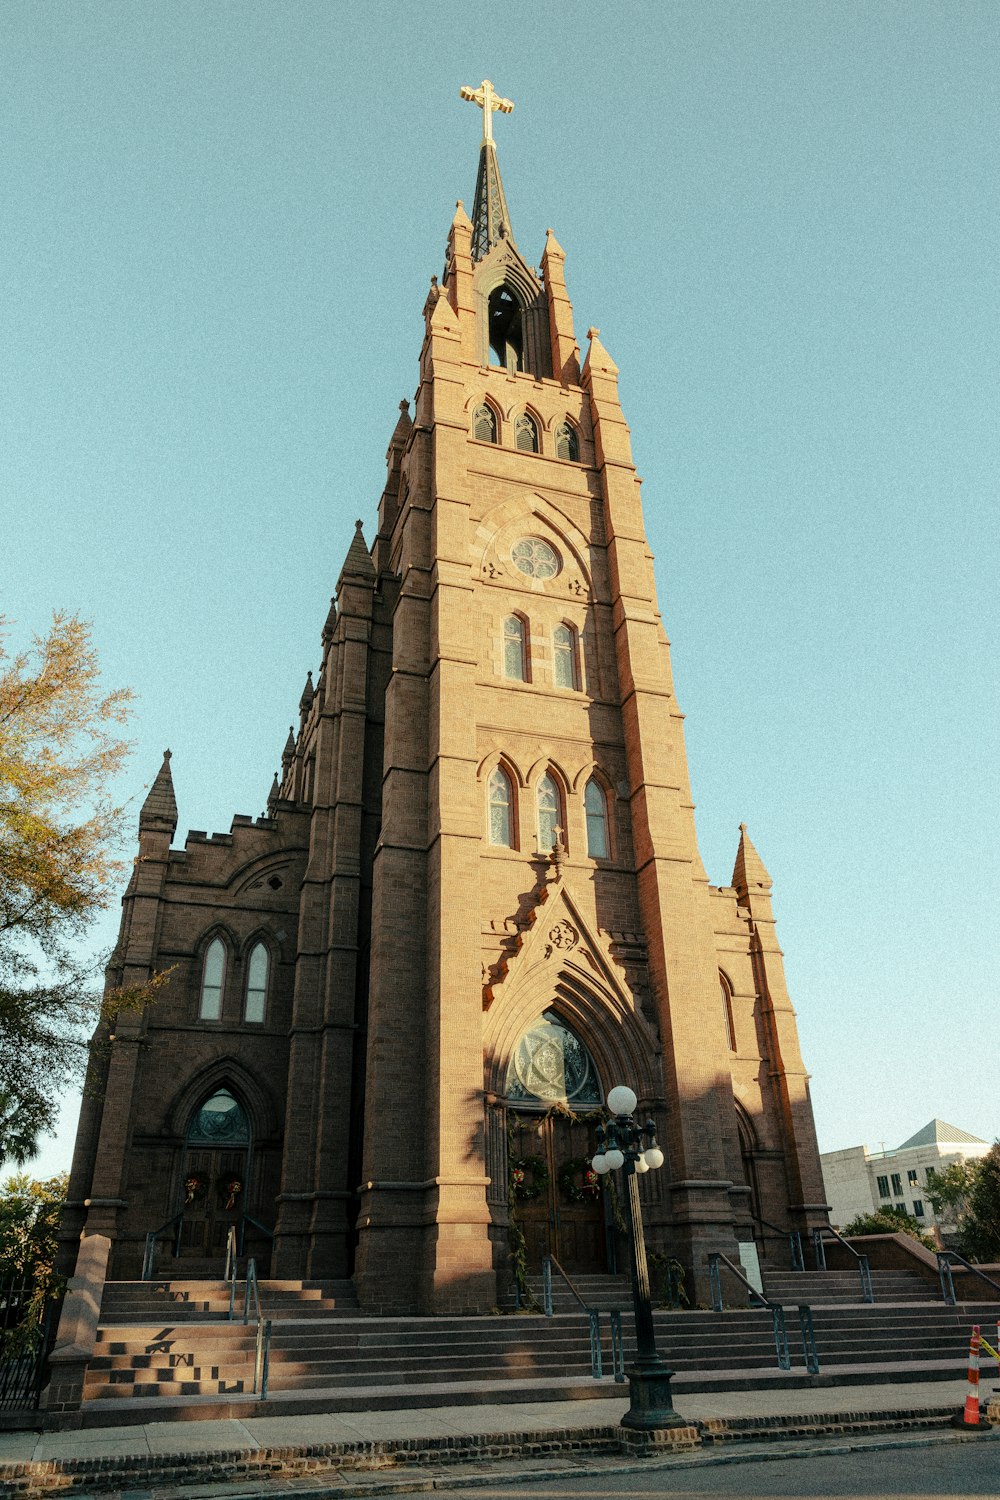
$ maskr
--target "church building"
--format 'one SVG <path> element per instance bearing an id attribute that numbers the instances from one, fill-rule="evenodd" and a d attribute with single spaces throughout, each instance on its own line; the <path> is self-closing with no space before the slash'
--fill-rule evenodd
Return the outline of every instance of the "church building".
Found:
<path id="1" fill-rule="evenodd" d="M 357 521 L 322 629 L 318 671 L 307 679 L 263 817 L 234 816 L 229 833 L 193 832 L 172 848 L 178 817 L 169 751 L 141 808 L 137 853 L 107 983 L 132 985 L 170 968 L 170 980 L 141 1014 L 123 1012 L 90 1065 L 63 1227 L 68 1263 L 82 1233 L 110 1236 L 112 1278 L 138 1278 L 149 1233 L 157 1232 L 155 1274 L 173 1279 L 220 1274 L 231 1224 L 264 1273 L 283 1278 L 353 1278 L 362 1309 L 381 1312 L 489 1311 L 511 1293 L 514 1245 L 532 1269 L 548 1251 L 571 1273 L 613 1270 L 621 1254 L 609 1192 L 588 1174 L 596 1115 L 610 1087 L 627 1083 L 656 1124 L 666 1166 L 641 1180 L 647 1247 L 682 1262 L 692 1300 L 705 1297 L 707 1255 L 755 1238 L 775 1265 L 786 1252 L 782 1232 L 828 1222 L 810 1098 L 772 914 L 770 877 L 743 827 L 729 886 L 711 886 L 698 852 L 683 733 L 614 360 L 591 327 L 582 360 L 565 277 L 565 253 L 550 229 L 536 270 L 516 244 L 493 137 L 493 115 L 513 108 L 486 83 L 462 93 L 482 108 L 483 136 L 471 219 L 460 202 L 450 227 L 443 276 L 430 278 L 415 398 L 399 405 L 372 542 Z"/>

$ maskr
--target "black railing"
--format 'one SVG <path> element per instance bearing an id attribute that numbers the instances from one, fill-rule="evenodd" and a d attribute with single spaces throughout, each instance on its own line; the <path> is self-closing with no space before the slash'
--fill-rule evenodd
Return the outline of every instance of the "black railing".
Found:
<path id="1" fill-rule="evenodd" d="M 772 1328 L 778 1365 L 782 1370 L 790 1370 L 791 1363 L 784 1310 L 781 1304 L 773 1302 L 754 1287 L 743 1273 L 723 1254 L 717 1252 L 709 1255 L 708 1261 L 713 1310 L 720 1313 L 724 1310 L 722 1292 L 722 1269 L 726 1269 L 748 1292 L 751 1305 L 758 1305 L 771 1311 Z"/>
<path id="2" fill-rule="evenodd" d="M 141 1280 L 145 1281 L 153 1279 L 157 1242 L 168 1230 L 173 1230 L 173 1256 L 179 1257 L 184 1218 L 184 1211 L 180 1210 L 156 1230 L 148 1232 L 146 1236 L 144 1256 L 141 1275 Z"/>
<path id="3" fill-rule="evenodd" d="M 821 1226 L 813 1229 L 813 1244 L 817 1270 L 824 1271 L 828 1270 L 823 1239 L 824 1235 L 828 1235 L 841 1244 L 856 1260 L 859 1272 L 863 1301 L 872 1305 L 875 1301 L 869 1259 L 854 1249 L 852 1245 L 836 1230 L 828 1226 Z"/>
<path id="4" fill-rule="evenodd" d="M 0 1410 L 37 1410 L 44 1383 L 48 1357 L 55 1334 L 59 1296 L 47 1296 L 32 1280 L 22 1278 L 0 1285 Z"/>
<path id="5" fill-rule="evenodd" d="M 788 1239 L 791 1262 L 791 1269 L 797 1271 L 805 1271 L 805 1264 L 801 1232 L 797 1230 L 789 1230 L 776 1225 L 756 1214 L 751 1214 L 752 1223 L 771 1230 L 777 1234 Z"/>
<path id="6" fill-rule="evenodd" d="M 937 1252 L 938 1273 L 944 1302 L 949 1305 L 956 1305 L 957 1301 L 952 1271 L 952 1262 L 957 1263 L 964 1271 L 973 1275 L 996 1291 L 1000 1292 L 1000 1282 L 989 1276 L 978 1267 L 970 1262 L 958 1252 L 946 1250 L 942 1252 Z"/>
<path id="7" fill-rule="evenodd" d="M 543 1299 L 543 1310 L 546 1317 L 553 1317 L 552 1275 L 554 1271 L 561 1277 L 580 1309 L 588 1316 L 592 1374 L 595 1379 L 603 1378 L 603 1359 L 600 1332 L 600 1310 L 592 1308 L 585 1302 L 575 1285 L 554 1256 L 546 1255 L 542 1261 Z M 621 1310 L 609 1310 L 612 1360 L 614 1378 L 617 1383 L 624 1383 L 625 1379 Z"/>

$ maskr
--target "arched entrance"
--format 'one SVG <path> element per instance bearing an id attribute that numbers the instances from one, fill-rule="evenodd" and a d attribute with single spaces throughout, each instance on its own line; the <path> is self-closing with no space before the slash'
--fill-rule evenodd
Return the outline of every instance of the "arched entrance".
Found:
<path id="1" fill-rule="evenodd" d="M 227 1088 L 218 1088 L 195 1112 L 186 1139 L 183 1182 L 184 1199 L 180 1251 L 180 1258 L 224 1258 L 229 1227 L 237 1222 L 244 1208 L 250 1167 L 251 1133 L 247 1114 Z"/>
<path id="2" fill-rule="evenodd" d="M 603 1100 L 596 1067 L 586 1047 L 555 1012 L 548 1011 L 520 1038 L 508 1068 L 505 1091 L 509 1124 L 510 1162 L 515 1216 L 525 1240 L 528 1269 L 538 1269 L 545 1254 L 553 1254 L 568 1272 L 604 1272 L 608 1267 L 605 1197 L 589 1164 L 594 1124 L 584 1118 L 599 1108 Z"/>

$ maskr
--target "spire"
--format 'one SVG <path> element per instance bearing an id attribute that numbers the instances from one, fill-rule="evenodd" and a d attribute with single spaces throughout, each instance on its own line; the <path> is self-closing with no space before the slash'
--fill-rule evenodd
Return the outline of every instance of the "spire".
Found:
<path id="1" fill-rule="evenodd" d="M 400 414 L 391 437 L 387 454 L 387 461 L 391 461 L 394 450 L 402 450 L 405 446 L 410 431 L 412 427 L 412 421 L 409 411 L 409 400 L 404 399 L 399 402 L 399 410 Z"/>
<path id="2" fill-rule="evenodd" d="M 745 824 L 740 824 L 740 841 L 732 879 L 732 886 L 738 891 L 748 891 L 754 888 L 770 889 L 772 885 L 771 879 L 760 857 L 750 839 Z"/>
<path id="3" fill-rule="evenodd" d="M 287 769 L 287 767 L 294 758 L 296 745 L 293 727 L 290 726 L 287 740 L 282 753 L 282 760 L 283 768 Z"/>
<path id="4" fill-rule="evenodd" d="M 338 593 L 345 577 L 369 581 L 375 578 L 375 569 L 363 533 L 363 523 L 360 519 L 356 521 L 356 529 L 337 583 Z"/>
<path id="5" fill-rule="evenodd" d="M 315 693 L 312 678 L 311 670 L 307 672 L 307 678 L 299 704 L 301 714 L 306 714 L 312 704 Z"/>
<path id="6" fill-rule="evenodd" d="M 268 813 L 272 811 L 280 796 L 280 789 L 278 775 L 275 771 L 270 791 L 268 795 L 266 804 Z"/>
<path id="7" fill-rule="evenodd" d="M 322 641 L 325 646 L 333 637 L 336 629 L 337 615 L 335 597 L 331 596 L 330 605 L 322 633 Z"/>
<path id="8" fill-rule="evenodd" d="M 139 830 L 150 829 L 169 830 L 172 837 L 177 825 L 177 807 L 170 768 L 171 752 L 168 748 L 164 753 L 162 764 L 148 792 L 140 812 L 139 821 Z"/>
<path id="9" fill-rule="evenodd" d="M 472 262 L 481 261 L 502 238 L 513 239 L 509 214 L 502 182 L 492 130 L 492 116 L 496 110 L 509 114 L 514 108 L 513 102 L 498 96 L 489 80 L 485 80 L 477 90 L 461 87 L 460 97 L 481 106 L 483 113 L 483 132 L 472 217 Z"/>

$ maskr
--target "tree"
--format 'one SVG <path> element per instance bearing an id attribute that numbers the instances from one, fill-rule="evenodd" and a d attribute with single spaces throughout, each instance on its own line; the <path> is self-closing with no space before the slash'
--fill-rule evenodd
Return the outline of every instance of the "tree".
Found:
<path id="1" fill-rule="evenodd" d="M 966 1210 L 960 1224 L 963 1248 L 970 1258 L 988 1262 L 1000 1259 L 1000 1141 L 996 1141 L 986 1155 L 979 1159 L 974 1180 L 968 1195 Z"/>
<path id="2" fill-rule="evenodd" d="M 0 1339 L 0 1347 L 5 1358 L 32 1350 L 40 1340 L 47 1304 L 62 1291 L 64 1279 L 55 1273 L 58 1225 L 67 1190 L 68 1174 L 63 1173 L 44 1181 L 31 1179 L 27 1174 L 12 1175 L 0 1188 L 0 1285 L 23 1283 L 25 1295 L 14 1302 L 18 1314 L 16 1324 L 6 1328 Z M 7 1301 L 8 1317 L 11 1304 Z"/>
<path id="3" fill-rule="evenodd" d="M 59 1092 L 80 1072 L 86 1057 L 86 1036 L 100 1012 L 90 962 L 80 956 L 79 943 L 92 916 L 107 903 L 121 867 L 114 857 L 124 810 L 111 798 L 110 787 L 130 748 L 119 732 L 129 716 L 130 691 L 103 692 L 89 625 L 75 616 L 56 613 L 47 636 L 36 636 L 31 648 L 11 656 L 0 633 L 0 1079 L 0 1160 L 26 1161 L 33 1153 L 39 1136 L 54 1125 Z"/>
<path id="4" fill-rule="evenodd" d="M 926 1178 L 926 1192 L 935 1213 L 945 1224 L 961 1227 L 980 1167 L 980 1161 L 974 1158 L 951 1162 L 943 1172 L 929 1167 Z"/>
<path id="5" fill-rule="evenodd" d="M 886 1206 L 876 1211 L 856 1216 L 842 1231 L 845 1237 L 904 1232 L 929 1249 L 935 1249 L 935 1243 L 932 1237 L 923 1230 L 918 1220 L 901 1209 L 890 1206 Z"/>

